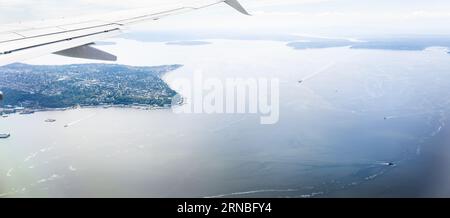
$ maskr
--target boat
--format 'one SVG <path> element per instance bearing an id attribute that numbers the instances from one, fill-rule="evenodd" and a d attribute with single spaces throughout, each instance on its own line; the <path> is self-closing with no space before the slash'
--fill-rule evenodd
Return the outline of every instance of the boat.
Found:
<path id="1" fill-rule="evenodd" d="M 52 122 L 56 122 L 56 119 L 48 119 L 46 120 L 45 121 L 45 122 L 52 123 Z"/>
<path id="2" fill-rule="evenodd" d="M 10 134 L 0 134 L 0 139 L 3 139 L 11 137 L 10 136 Z"/>

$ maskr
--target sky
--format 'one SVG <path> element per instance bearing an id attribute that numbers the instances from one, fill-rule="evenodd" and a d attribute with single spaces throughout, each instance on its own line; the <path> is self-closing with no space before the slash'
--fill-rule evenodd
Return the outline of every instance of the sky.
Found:
<path id="1" fill-rule="evenodd" d="M 238 14 L 226 5 L 215 6 L 208 9 L 163 19 L 157 22 L 152 22 L 135 27 L 134 31 L 160 31 L 175 30 L 182 31 L 189 30 L 209 32 L 208 31 L 269 33 L 292 34 L 309 34 L 342 36 L 365 35 L 450 34 L 450 1 L 444 0 L 353 0 L 239 0 L 254 16 L 248 17 Z M 189 0 L 130 0 L 126 1 L 120 0 L 0 0 L 0 23 L 9 23 L 14 22 L 94 14 L 127 9 L 140 8 Z"/>

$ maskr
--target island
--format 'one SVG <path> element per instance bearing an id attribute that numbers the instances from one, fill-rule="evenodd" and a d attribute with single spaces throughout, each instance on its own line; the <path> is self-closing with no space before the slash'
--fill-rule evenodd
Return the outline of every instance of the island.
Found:
<path id="1" fill-rule="evenodd" d="M 445 36 L 406 36 L 404 37 L 392 37 L 368 38 L 360 40 L 340 39 L 327 38 L 323 38 L 303 37 L 302 40 L 299 40 L 288 43 L 287 46 L 297 50 L 312 49 L 324 48 L 343 47 L 348 47 L 352 49 L 368 49 L 389 50 L 412 51 L 421 51 L 427 48 L 432 47 L 437 47 L 450 48 L 450 41 L 449 37 Z"/>

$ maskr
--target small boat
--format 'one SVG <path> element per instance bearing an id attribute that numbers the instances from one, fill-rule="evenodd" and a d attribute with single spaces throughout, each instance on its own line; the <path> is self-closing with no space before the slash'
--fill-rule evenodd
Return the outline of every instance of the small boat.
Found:
<path id="1" fill-rule="evenodd" d="M 45 122 L 52 123 L 52 122 L 56 122 L 56 119 L 48 119 L 46 120 L 45 121 Z"/>
<path id="2" fill-rule="evenodd" d="M 393 167 L 397 165 L 393 162 L 384 162 L 380 164 L 383 164 L 381 165 L 388 166 L 392 166 Z"/>
<path id="3" fill-rule="evenodd" d="M 10 137 L 10 134 L 0 134 L 0 139 L 5 139 Z"/>

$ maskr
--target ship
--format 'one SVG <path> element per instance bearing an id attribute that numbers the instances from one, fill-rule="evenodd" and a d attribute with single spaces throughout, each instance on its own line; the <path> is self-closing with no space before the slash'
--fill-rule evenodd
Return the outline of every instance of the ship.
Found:
<path id="1" fill-rule="evenodd" d="M 5 139 L 10 137 L 10 134 L 1 134 L 0 132 L 0 139 Z"/>

